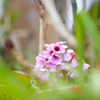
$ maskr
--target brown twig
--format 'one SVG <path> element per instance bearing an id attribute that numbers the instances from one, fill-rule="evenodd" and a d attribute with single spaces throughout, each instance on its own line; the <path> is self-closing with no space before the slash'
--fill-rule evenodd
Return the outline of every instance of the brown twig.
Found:
<path id="1" fill-rule="evenodd" d="M 40 16 L 39 20 L 40 24 L 39 37 L 39 53 L 41 54 L 44 48 L 43 49 L 44 41 L 44 20 L 46 19 L 46 15 L 44 10 L 44 6 L 42 4 L 40 0 L 34 0 L 34 5 L 32 6 L 36 9 Z"/>
<path id="2" fill-rule="evenodd" d="M 39 21 L 40 19 L 40 26 L 39 39 L 39 54 L 41 54 L 44 48 L 43 49 L 44 43 L 44 22 L 43 18 L 40 17 Z"/>
<path id="3" fill-rule="evenodd" d="M 44 30 L 45 30 L 44 33 L 44 44 L 47 44 L 47 39 L 46 35 L 48 27 L 48 23 L 45 23 Z"/>
<path id="4" fill-rule="evenodd" d="M 44 12 L 44 7 L 40 0 L 34 0 L 34 2 L 33 6 L 36 10 L 41 18 L 43 18 L 45 21 L 50 23 L 49 19 L 48 18 L 46 15 L 45 10 Z"/>

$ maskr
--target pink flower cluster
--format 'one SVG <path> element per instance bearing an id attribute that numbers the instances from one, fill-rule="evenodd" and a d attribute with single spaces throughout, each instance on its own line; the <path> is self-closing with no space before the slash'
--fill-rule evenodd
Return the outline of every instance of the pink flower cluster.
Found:
<path id="1" fill-rule="evenodd" d="M 46 50 L 44 50 L 42 54 L 39 54 L 36 58 L 36 65 L 33 67 L 35 67 L 34 70 L 37 71 L 38 75 L 38 77 L 42 78 L 43 79 L 47 79 L 50 75 L 51 72 L 61 72 L 62 70 L 66 70 L 66 68 L 64 66 L 64 62 L 69 63 L 70 65 L 70 67 L 74 68 L 78 67 L 78 63 L 77 59 L 78 59 L 75 52 L 71 49 L 65 50 L 69 47 L 65 45 L 64 46 L 64 42 L 58 42 L 54 43 L 51 44 L 47 45 L 46 46 Z M 88 64 L 84 63 L 83 68 L 83 72 L 84 70 L 85 74 L 88 72 L 88 68 L 91 66 Z M 70 72 L 66 72 L 66 75 L 70 77 L 71 78 L 75 78 L 76 76 L 75 74 Z"/>

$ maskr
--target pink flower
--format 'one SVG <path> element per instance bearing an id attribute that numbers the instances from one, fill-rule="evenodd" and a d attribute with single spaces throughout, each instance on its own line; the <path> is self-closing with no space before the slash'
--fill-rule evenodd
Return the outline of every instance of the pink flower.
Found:
<path id="1" fill-rule="evenodd" d="M 62 58 L 58 55 L 54 53 L 51 57 L 51 62 L 55 64 L 55 63 L 60 62 L 62 62 Z"/>
<path id="2" fill-rule="evenodd" d="M 50 58 L 51 56 L 47 54 L 48 55 L 43 55 L 39 54 L 36 58 L 36 65 L 41 66 L 45 66 L 46 64 L 48 68 L 48 65 L 52 63 L 50 60 Z"/>
<path id="3" fill-rule="evenodd" d="M 77 67 L 78 65 L 78 61 L 74 58 L 73 60 L 72 58 L 71 65 L 73 67 Z"/>
<path id="4" fill-rule="evenodd" d="M 73 50 L 72 49 L 68 49 L 66 53 L 64 55 L 64 60 L 68 62 L 69 62 L 74 58 L 75 54 Z"/>
<path id="5" fill-rule="evenodd" d="M 60 53 L 64 53 L 66 48 L 68 47 L 59 42 L 55 42 L 57 43 L 53 43 L 49 45 L 48 46 L 46 50 L 48 51 L 52 51 L 59 54 Z"/>
<path id="6" fill-rule="evenodd" d="M 63 70 L 67 70 L 64 66 L 63 61 L 65 61 L 71 65 L 72 67 L 72 69 L 77 67 L 78 65 L 77 57 L 76 56 L 76 52 L 75 54 L 74 50 L 70 49 L 67 50 L 65 54 L 65 49 L 68 47 L 65 45 L 63 45 L 63 42 L 55 42 L 57 43 L 53 43 L 49 45 L 46 45 L 47 49 L 46 47 L 46 51 L 45 49 L 42 54 L 39 54 L 36 58 L 36 65 L 34 67 L 34 71 L 37 71 L 37 77 L 39 77 L 43 79 L 48 79 L 48 76 L 49 78 L 51 72 L 54 73 L 52 72 L 57 72 L 57 74 L 61 74 L 59 73 Z M 84 63 L 83 66 L 83 70 L 85 74 L 86 75 L 88 71 L 88 68 L 91 66 L 88 64 Z M 71 72 L 69 72 L 65 74 L 71 78 L 74 78 L 78 76 L 77 73 L 74 73 L 70 71 Z M 64 54 L 64 60 L 61 58 L 63 57 L 59 55 Z"/>
<path id="7" fill-rule="evenodd" d="M 63 64 L 59 62 L 55 64 L 51 67 L 50 72 L 59 72 L 63 70 L 64 68 Z"/>
<path id="8" fill-rule="evenodd" d="M 49 71 L 46 67 L 42 66 L 41 66 L 37 64 L 37 65 L 34 66 L 34 71 L 38 72 L 37 73 L 37 77 L 40 77 L 42 79 L 48 79 L 50 71 L 49 73 Z"/>
<path id="9" fill-rule="evenodd" d="M 71 78 L 75 78 L 77 76 L 73 73 L 67 72 L 69 73 L 65 74 Z"/>
<path id="10" fill-rule="evenodd" d="M 54 52 L 51 50 L 47 51 L 43 51 L 43 55 L 48 57 L 52 55 Z"/>
<path id="11" fill-rule="evenodd" d="M 65 53 L 67 54 L 64 54 L 64 60 L 68 62 L 71 61 L 72 57 L 73 56 L 69 53 Z"/>
<path id="12" fill-rule="evenodd" d="M 36 63 L 41 66 L 44 65 L 44 59 L 43 55 L 39 54 L 36 58 Z"/>
<path id="13" fill-rule="evenodd" d="M 86 75 L 88 71 L 88 68 L 91 66 L 89 64 L 85 63 L 83 65 L 83 70 L 85 74 Z"/>
<path id="14" fill-rule="evenodd" d="M 66 53 L 64 55 L 64 60 L 68 62 L 69 64 L 70 62 L 72 67 L 77 67 L 78 65 L 78 61 L 76 59 L 76 54 L 72 49 L 68 49 Z"/>
<path id="15" fill-rule="evenodd" d="M 38 72 L 38 76 L 36 77 L 40 77 L 42 79 L 48 79 L 49 75 L 49 70 L 42 68 L 43 69 L 39 69 Z"/>

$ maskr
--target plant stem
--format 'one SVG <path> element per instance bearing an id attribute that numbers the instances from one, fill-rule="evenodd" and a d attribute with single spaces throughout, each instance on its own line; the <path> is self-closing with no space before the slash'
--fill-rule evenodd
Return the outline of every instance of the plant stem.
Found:
<path id="1" fill-rule="evenodd" d="M 44 40 L 44 24 L 43 26 L 44 22 L 43 18 L 40 18 L 40 25 L 39 38 L 39 54 L 41 54 L 43 50 Z"/>

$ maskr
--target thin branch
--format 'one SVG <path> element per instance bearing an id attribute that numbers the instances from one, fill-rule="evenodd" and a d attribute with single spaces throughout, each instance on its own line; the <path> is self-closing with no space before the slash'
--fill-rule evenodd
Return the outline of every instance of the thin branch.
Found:
<path id="1" fill-rule="evenodd" d="M 44 12 L 44 7 L 41 2 L 40 0 L 34 0 L 33 6 L 36 10 L 41 18 L 42 18 L 46 21 L 49 22 L 49 19 L 46 15 L 45 10 Z"/>
<path id="2" fill-rule="evenodd" d="M 41 54 L 43 50 L 44 40 L 44 26 L 43 28 L 44 24 L 43 26 L 44 21 L 43 18 L 40 18 L 40 26 L 39 39 L 39 53 Z"/>
<path id="3" fill-rule="evenodd" d="M 59 34 L 59 35 L 65 39 L 66 39 L 66 40 L 68 43 L 69 44 L 72 46 L 75 46 L 76 42 L 76 40 L 74 36 L 67 30 L 65 26 L 62 22 L 54 6 L 52 2 L 52 0 L 41 0 L 44 6 L 47 11 L 48 14 L 51 19 L 53 25 L 56 30 Z"/>

